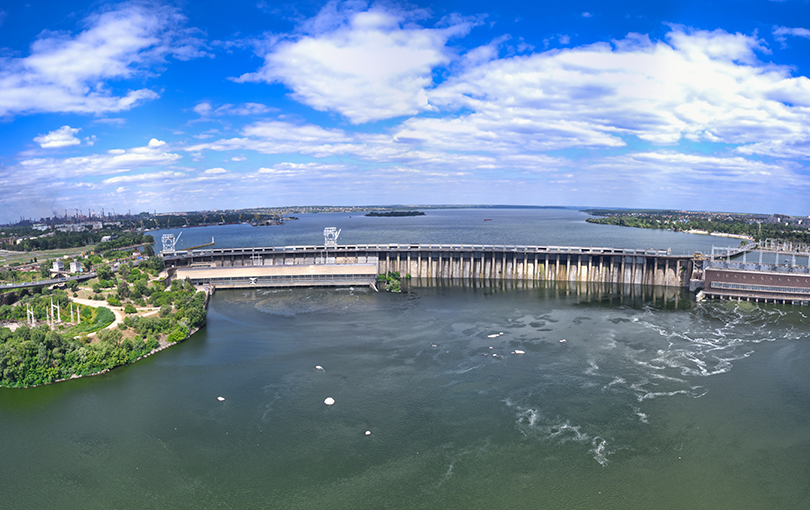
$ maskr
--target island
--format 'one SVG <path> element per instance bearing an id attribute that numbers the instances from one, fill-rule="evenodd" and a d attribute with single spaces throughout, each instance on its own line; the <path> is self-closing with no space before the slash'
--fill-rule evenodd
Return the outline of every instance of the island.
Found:
<path id="1" fill-rule="evenodd" d="M 386 211 L 384 212 L 372 211 L 364 215 L 370 217 L 396 217 L 419 216 L 424 216 L 426 213 L 419 211 Z"/>

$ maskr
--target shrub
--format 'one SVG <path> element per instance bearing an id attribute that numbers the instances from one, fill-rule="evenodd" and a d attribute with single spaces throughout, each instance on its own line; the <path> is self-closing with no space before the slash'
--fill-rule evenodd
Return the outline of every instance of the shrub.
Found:
<path id="1" fill-rule="evenodd" d="M 121 302 L 120 301 L 117 297 L 113 295 L 109 295 L 107 298 L 107 303 L 112 306 L 121 306 Z"/>
<path id="2" fill-rule="evenodd" d="M 166 341 L 170 343 L 174 343 L 182 340 L 187 337 L 189 332 L 188 328 L 181 324 L 178 324 L 168 336 L 167 335 Z"/>

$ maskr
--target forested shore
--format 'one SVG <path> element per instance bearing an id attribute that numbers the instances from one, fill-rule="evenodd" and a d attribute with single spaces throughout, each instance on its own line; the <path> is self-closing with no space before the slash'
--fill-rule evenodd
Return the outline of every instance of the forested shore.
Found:
<path id="1" fill-rule="evenodd" d="M 168 287 L 154 274 L 127 266 L 117 277 L 102 271 L 108 279 L 98 278 L 85 289 L 50 289 L 46 287 L 22 296 L 13 304 L 0 306 L 0 320 L 17 328 L 0 327 L 0 387 L 31 387 L 82 376 L 98 374 L 135 361 L 155 351 L 184 339 L 206 323 L 206 294 L 198 291 L 188 282 L 176 280 Z M 81 292 L 87 299 L 78 298 Z"/>

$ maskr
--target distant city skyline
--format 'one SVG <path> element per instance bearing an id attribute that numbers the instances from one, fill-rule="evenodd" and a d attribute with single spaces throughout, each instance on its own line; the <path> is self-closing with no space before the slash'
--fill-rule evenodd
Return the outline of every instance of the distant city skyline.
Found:
<path id="1" fill-rule="evenodd" d="M 810 8 L 805 0 L 747 0 L 639 2 L 424 2 L 211 2 L 33 2 L 0 6 L 0 190 L 0 223 L 64 215 L 64 211 L 174 211 L 318 205 L 451 204 L 514 204 L 724 211 L 807 216 L 810 212 Z"/>

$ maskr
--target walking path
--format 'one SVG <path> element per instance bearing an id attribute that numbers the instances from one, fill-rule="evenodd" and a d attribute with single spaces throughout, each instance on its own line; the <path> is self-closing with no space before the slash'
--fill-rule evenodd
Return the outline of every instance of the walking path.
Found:
<path id="1" fill-rule="evenodd" d="M 101 301 L 77 298 L 71 298 L 71 302 L 95 308 L 103 306 L 108 308 L 115 314 L 115 319 L 106 329 L 111 329 L 116 327 L 123 322 L 125 315 L 123 311 L 123 307 L 114 307 L 110 305 L 105 301 Z M 159 312 L 159 308 L 150 307 L 152 308 L 139 308 L 137 316 L 150 316 Z M 88 335 L 89 336 L 94 336 L 95 332 Z"/>

